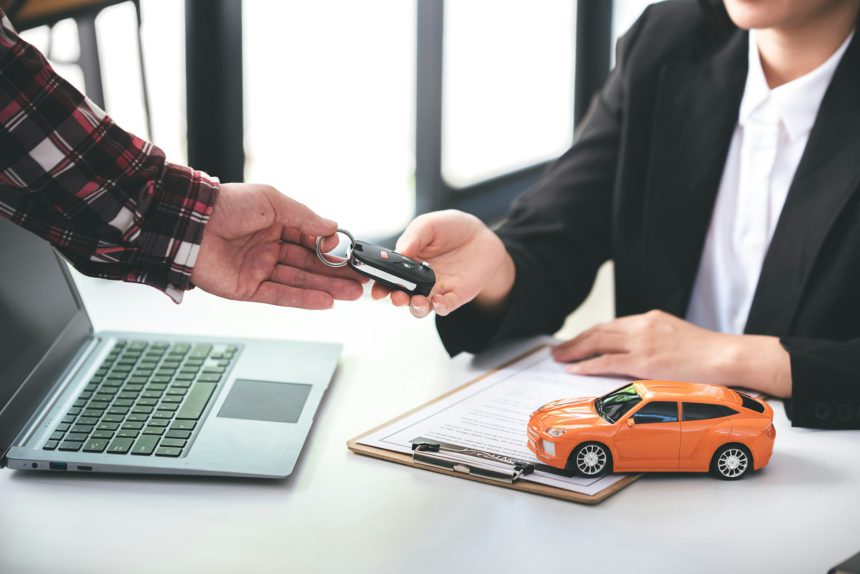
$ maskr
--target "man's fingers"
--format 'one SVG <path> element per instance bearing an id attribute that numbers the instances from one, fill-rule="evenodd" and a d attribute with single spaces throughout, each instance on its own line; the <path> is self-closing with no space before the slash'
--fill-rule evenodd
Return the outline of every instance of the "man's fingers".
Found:
<path id="1" fill-rule="evenodd" d="M 316 290 L 302 289 L 270 281 L 264 281 L 250 299 L 254 302 L 313 310 L 331 309 L 334 303 L 333 297 L 328 293 Z"/>
<path id="2" fill-rule="evenodd" d="M 568 365 L 565 369 L 570 373 L 582 375 L 625 376 L 636 376 L 633 367 L 635 367 L 631 355 L 625 354 L 607 354 L 601 356 Z"/>
<path id="3" fill-rule="evenodd" d="M 331 295 L 334 299 L 345 300 L 355 300 L 361 297 L 363 290 L 360 284 L 353 280 L 321 275 L 299 268 L 278 264 L 270 277 L 270 281 L 281 284 L 302 289 L 325 292 Z"/>
<path id="4" fill-rule="evenodd" d="M 310 271 L 322 275 L 354 280 L 363 283 L 368 279 L 359 274 L 348 266 L 334 268 L 326 266 L 320 261 L 315 252 L 294 243 L 285 243 L 280 245 L 279 260 L 280 263 Z"/>
<path id="5" fill-rule="evenodd" d="M 577 361 L 598 355 L 625 352 L 629 351 L 629 335 L 611 331 L 593 330 L 585 336 L 576 338 L 567 344 L 561 345 L 553 349 L 553 356 L 556 361 L 561 362 Z"/>
<path id="6" fill-rule="evenodd" d="M 273 193 L 269 194 L 275 210 L 277 221 L 287 228 L 296 228 L 302 233 L 309 236 L 329 236 L 335 233 L 337 229 L 336 222 L 321 217 L 305 205 L 286 196 L 272 188 Z"/>

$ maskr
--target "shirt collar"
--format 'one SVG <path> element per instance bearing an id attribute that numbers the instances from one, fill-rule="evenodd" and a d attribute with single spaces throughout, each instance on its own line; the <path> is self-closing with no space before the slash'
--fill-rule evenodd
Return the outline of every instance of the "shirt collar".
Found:
<path id="1" fill-rule="evenodd" d="M 756 30 L 749 30 L 748 73 L 744 93 L 739 112 L 739 125 L 744 126 L 755 112 L 759 111 L 768 100 L 773 104 L 774 110 L 790 138 L 794 139 L 808 133 L 814 124 L 819 108 L 841 58 L 854 36 L 854 31 L 850 34 L 838 49 L 821 65 L 803 76 L 773 89 L 769 88 L 761 63 L 756 37 Z"/>

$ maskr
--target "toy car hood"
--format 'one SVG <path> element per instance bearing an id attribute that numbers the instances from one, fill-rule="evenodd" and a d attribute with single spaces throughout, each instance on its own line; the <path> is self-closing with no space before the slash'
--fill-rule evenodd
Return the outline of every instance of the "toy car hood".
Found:
<path id="1" fill-rule="evenodd" d="M 545 405 L 533 414 L 532 420 L 538 424 L 542 429 L 557 428 L 569 428 L 584 425 L 592 425 L 603 421 L 593 408 L 593 398 L 580 398 L 568 400 L 558 401 Z"/>

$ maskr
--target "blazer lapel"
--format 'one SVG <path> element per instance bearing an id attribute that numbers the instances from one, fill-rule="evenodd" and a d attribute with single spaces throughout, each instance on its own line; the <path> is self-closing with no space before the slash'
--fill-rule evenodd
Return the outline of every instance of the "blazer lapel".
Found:
<path id="1" fill-rule="evenodd" d="M 686 311 L 729 147 L 735 127 L 747 72 L 747 32 L 736 30 L 715 54 L 698 61 L 678 63 L 664 67 L 658 91 L 654 127 L 653 157 L 650 168 L 645 202 L 644 265 L 648 281 L 649 305 L 683 317 Z"/>
<path id="2" fill-rule="evenodd" d="M 749 333 L 788 335 L 792 320 L 817 257 L 828 234 L 841 210 L 860 185 L 860 39 L 855 35 L 836 71 L 823 101 L 787 197 L 764 262 L 745 331 Z"/>

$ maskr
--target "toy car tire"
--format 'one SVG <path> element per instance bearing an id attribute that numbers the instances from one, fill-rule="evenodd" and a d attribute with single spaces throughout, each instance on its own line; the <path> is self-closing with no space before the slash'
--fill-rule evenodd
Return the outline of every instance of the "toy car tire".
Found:
<path id="1" fill-rule="evenodd" d="M 580 475 L 591 478 L 598 477 L 611 472 L 613 463 L 611 453 L 605 445 L 597 442 L 587 442 L 579 445 L 573 450 L 568 462 L 567 469 Z"/>
<path id="2" fill-rule="evenodd" d="M 739 480 L 751 471 L 753 467 L 753 461 L 751 453 L 745 446 L 738 444 L 728 444 L 718 448 L 712 459 L 711 466 L 711 473 L 724 480 Z"/>

